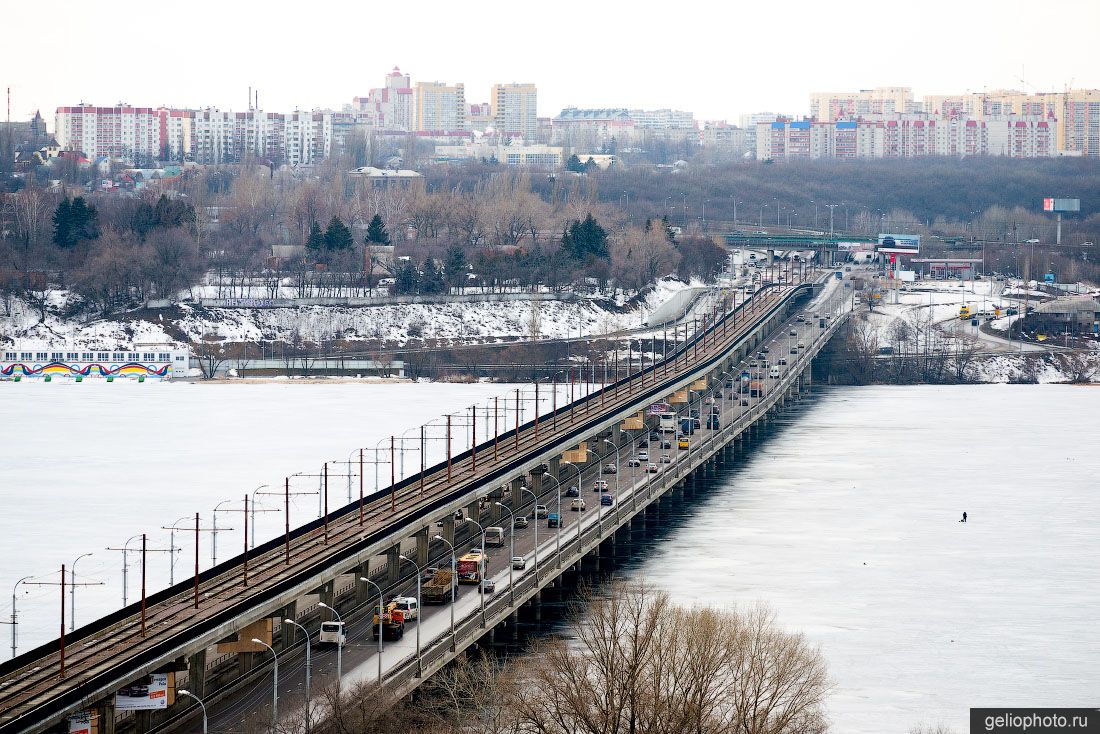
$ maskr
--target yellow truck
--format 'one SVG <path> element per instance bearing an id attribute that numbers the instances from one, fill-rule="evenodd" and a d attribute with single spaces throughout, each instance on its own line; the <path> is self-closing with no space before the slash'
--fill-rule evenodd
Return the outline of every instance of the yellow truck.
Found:
<path id="1" fill-rule="evenodd" d="M 970 306 L 966 304 L 961 306 L 959 313 L 959 319 L 963 320 L 971 318 L 972 312 Z"/>

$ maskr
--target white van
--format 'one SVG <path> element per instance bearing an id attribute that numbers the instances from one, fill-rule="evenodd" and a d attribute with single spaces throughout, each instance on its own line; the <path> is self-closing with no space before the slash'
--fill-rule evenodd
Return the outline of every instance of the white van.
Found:
<path id="1" fill-rule="evenodd" d="M 495 526 L 485 528 L 485 542 L 486 546 L 503 547 L 505 540 L 505 532 L 503 527 Z"/>
<path id="2" fill-rule="evenodd" d="M 772 366 L 769 372 L 769 377 L 775 379 L 780 378 L 780 371 L 778 366 Z"/>

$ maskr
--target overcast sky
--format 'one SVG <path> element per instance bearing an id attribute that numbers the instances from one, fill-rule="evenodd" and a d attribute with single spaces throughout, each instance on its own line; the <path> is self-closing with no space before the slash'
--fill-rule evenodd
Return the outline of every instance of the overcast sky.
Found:
<path id="1" fill-rule="evenodd" d="M 260 90 L 262 107 L 269 110 L 336 108 L 382 83 L 383 75 L 397 64 L 417 81 L 465 82 L 468 102 L 487 101 L 492 83 L 518 81 L 538 84 L 540 116 L 555 116 L 563 106 L 690 109 L 698 119 L 736 119 L 740 113 L 763 111 L 807 114 L 809 92 L 910 85 L 917 95 L 1015 87 L 1027 91 L 1100 86 L 1097 34 L 1100 29 L 1100 0 L 733 0 L 617 3 L 598 0 L 446 2 L 432 0 L 265 2 L 190 0 L 174 3 L 127 0 L 56 0 L 48 4 L 2 0 L 0 12 L 0 85 L 12 87 L 14 119 L 24 119 L 40 108 L 52 128 L 55 107 L 85 101 L 105 107 L 121 101 L 142 106 L 245 108 L 249 85 Z"/>

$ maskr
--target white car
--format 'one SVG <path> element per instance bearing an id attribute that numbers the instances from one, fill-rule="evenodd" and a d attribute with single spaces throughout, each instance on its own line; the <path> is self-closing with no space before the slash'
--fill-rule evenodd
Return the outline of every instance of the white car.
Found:
<path id="1" fill-rule="evenodd" d="M 583 498 L 576 498 L 570 501 L 570 511 L 586 511 L 586 506 L 585 502 Z"/>
<path id="2" fill-rule="evenodd" d="M 515 570 L 525 570 L 526 566 L 526 562 L 524 557 L 520 556 L 514 556 L 511 560 L 512 568 Z"/>
<path id="3" fill-rule="evenodd" d="M 649 458 L 648 451 L 642 450 L 637 453 L 637 457 L 639 461 L 644 462 L 648 461 Z"/>

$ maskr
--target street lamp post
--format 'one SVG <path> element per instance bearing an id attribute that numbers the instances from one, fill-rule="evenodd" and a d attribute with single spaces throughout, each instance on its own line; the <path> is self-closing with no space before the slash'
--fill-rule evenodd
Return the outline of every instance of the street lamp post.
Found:
<path id="1" fill-rule="evenodd" d="M 378 650 L 377 673 L 379 685 L 382 683 L 382 654 L 384 650 L 383 639 L 383 617 L 382 613 L 384 606 L 383 592 L 379 585 L 367 578 L 361 576 L 358 580 L 373 585 L 378 591 L 379 600 L 378 605 Z M 418 578 L 418 615 L 419 613 L 419 576 Z M 418 639 L 419 637 L 419 621 L 418 623 Z"/>
<path id="2" fill-rule="evenodd" d="M 336 684 L 337 690 L 339 690 L 342 676 L 342 647 L 346 633 L 346 629 L 341 616 L 336 609 L 322 602 L 318 602 L 318 606 L 330 610 L 337 618 L 337 620 L 340 624 L 340 630 L 337 636 L 337 677 Z"/>
<path id="3" fill-rule="evenodd" d="M 203 719 L 203 726 L 202 728 L 203 734 L 208 734 L 208 720 L 207 711 L 205 705 L 201 699 L 186 689 L 178 689 L 177 693 L 181 695 L 189 697 L 195 700 L 201 707 Z"/>
<path id="4" fill-rule="evenodd" d="M 538 579 L 538 518 L 537 512 L 538 498 L 533 491 L 523 486 L 520 493 L 525 492 L 531 494 L 535 506 L 533 510 L 534 530 L 534 569 L 536 580 Z"/>
<path id="5" fill-rule="evenodd" d="M 509 574 L 509 587 L 510 603 L 514 603 L 513 566 L 510 559 L 514 557 L 514 514 L 511 509 L 497 500 L 494 504 L 499 507 L 508 512 L 511 519 L 511 525 L 513 532 L 509 533 L 510 555 L 508 566 Z"/>
<path id="6" fill-rule="evenodd" d="M 212 522 L 212 541 L 211 545 L 212 559 L 212 566 L 217 566 L 217 535 L 218 531 L 217 522 L 217 513 L 223 504 L 232 501 L 230 500 L 223 500 L 216 505 L 212 512 L 213 519 Z"/>
<path id="7" fill-rule="evenodd" d="M 555 477 L 548 474 L 542 476 L 547 477 L 555 482 L 557 498 L 557 512 L 558 522 L 555 542 L 558 567 L 560 570 L 561 566 L 560 541 L 562 525 L 561 504 L 561 488 L 560 481 Z M 538 518 L 536 516 L 536 526 Z"/>
<path id="8" fill-rule="evenodd" d="M 11 630 L 12 628 L 11 640 L 12 658 L 17 657 L 17 626 L 18 622 L 16 609 L 17 603 L 17 590 L 19 585 L 34 577 L 32 576 L 25 576 L 17 581 L 13 587 L 12 598 Z"/>
<path id="9" fill-rule="evenodd" d="M 272 653 L 274 661 L 273 668 L 273 698 L 272 721 L 272 732 L 277 731 L 278 719 L 278 675 L 279 665 L 277 653 L 272 646 L 256 638 L 251 638 L 252 642 L 267 648 Z"/>
<path id="10" fill-rule="evenodd" d="M 310 708 L 312 679 L 311 645 L 308 630 L 301 624 L 294 620 L 288 619 L 284 619 L 284 621 L 297 627 L 302 630 L 305 638 L 305 677 L 306 699 L 305 704 L 306 710 L 305 731 L 308 732 L 311 724 L 311 715 Z"/>
<path id="11" fill-rule="evenodd" d="M 441 536 L 437 534 L 433 538 L 447 544 L 451 552 L 451 593 L 450 616 L 450 625 L 452 645 L 452 652 L 455 648 L 455 621 L 454 617 L 455 595 L 455 589 L 456 583 L 455 574 L 457 570 L 456 565 L 455 551 L 452 543 Z"/>
<path id="12" fill-rule="evenodd" d="M 415 562 L 403 555 L 399 555 L 400 560 L 408 562 L 413 565 L 417 572 L 416 576 L 417 580 L 417 621 L 416 638 L 417 674 L 419 678 L 422 674 L 421 645 L 420 632 L 420 622 L 422 618 L 421 582 L 422 570 Z"/>
<path id="13" fill-rule="evenodd" d="M 76 576 L 75 572 L 76 564 L 80 559 L 94 555 L 90 552 L 78 556 L 73 562 L 70 568 L 73 582 L 70 588 L 70 632 L 75 631 L 75 600 Z M 14 604 L 13 606 L 13 617 L 14 615 Z"/>
<path id="14" fill-rule="evenodd" d="M 482 627 L 485 628 L 485 610 L 484 606 L 485 596 L 485 590 L 484 586 L 487 569 L 487 565 L 484 560 L 486 555 L 485 540 L 485 531 L 483 526 L 477 521 L 469 517 L 465 517 L 463 521 L 477 525 L 479 529 L 481 537 L 481 557 L 479 573 L 479 581 L 480 611 L 482 619 Z"/>

